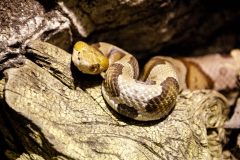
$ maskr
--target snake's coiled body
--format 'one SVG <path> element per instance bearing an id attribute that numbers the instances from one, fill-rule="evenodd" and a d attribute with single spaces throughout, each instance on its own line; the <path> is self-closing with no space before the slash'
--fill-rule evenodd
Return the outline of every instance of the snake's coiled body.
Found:
<path id="1" fill-rule="evenodd" d="M 73 57 L 72 55 L 73 62 L 82 72 L 92 74 L 98 74 L 105 71 L 107 69 L 102 87 L 102 92 L 105 99 L 112 108 L 119 113 L 130 118 L 143 121 L 156 120 L 164 117 L 169 114 L 176 102 L 176 99 L 179 92 L 179 84 L 176 72 L 173 66 L 167 60 L 160 57 L 154 57 L 146 64 L 140 77 L 139 74 L 139 69 L 137 60 L 129 53 L 111 44 L 101 42 L 90 46 L 83 42 L 79 42 L 74 46 Z"/>

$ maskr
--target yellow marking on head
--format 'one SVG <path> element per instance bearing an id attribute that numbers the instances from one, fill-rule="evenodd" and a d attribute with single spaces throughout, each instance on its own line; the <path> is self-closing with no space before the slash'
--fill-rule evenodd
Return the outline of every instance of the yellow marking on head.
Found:
<path id="1" fill-rule="evenodd" d="M 108 58 L 103 55 L 100 51 L 84 42 L 80 41 L 74 45 L 72 60 L 74 64 L 78 69 L 84 73 L 91 74 L 98 74 L 104 71 L 108 68 L 109 63 Z"/>

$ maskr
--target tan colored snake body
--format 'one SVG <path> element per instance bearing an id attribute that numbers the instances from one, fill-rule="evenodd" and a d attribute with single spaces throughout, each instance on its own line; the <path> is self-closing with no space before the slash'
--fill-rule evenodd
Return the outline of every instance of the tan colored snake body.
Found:
<path id="1" fill-rule="evenodd" d="M 102 87 L 102 93 L 106 101 L 114 110 L 123 115 L 136 120 L 147 121 L 160 119 L 168 115 L 175 105 L 177 96 L 180 90 L 185 89 L 204 89 L 206 88 L 219 90 L 231 88 L 236 88 L 236 84 L 240 82 L 237 78 L 239 73 L 239 53 L 238 54 L 238 61 L 232 57 L 223 57 L 218 54 L 197 58 L 189 58 L 175 59 L 168 57 L 157 56 L 150 59 L 144 67 L 142 74 L 139 77 L 139 69 L 137 60 L 129 53 L 111 44 L 101 42 L 91 45 L 91 46 L 83 42 L 77 42 L 74 47 L 72 58 L 74 64 L 81 72 L 89 74 L 97 74 L 104 73 L 104 81 Z M 212 64 L 213 61 L 218 63 Z M 237 65 L 238 67 L 232 68 Z"/>
<path id="2" fill-rule="evenodd" d="M 177 76 L 174 68 L 168 61 L 157 57 L 152 58 L 145 66 L 143 73 L 139 78 L 139 69 L 137 60 L 132 55 L 117 47 L 106 43 L 100 43 L 90 46 L 83 42 L 79 42 L 75 45 L 72 59 L 74 64 L 78 67 L 78 69 L 85 73 L 94 74 L 99 74 L 107 69 L 102 87 L 102 92 L 105 99 L 112 108 L 119 113 L 130 118 L 143 121 L 156 120 L 164 117 L 169 114 L 176 102 L 176 99 L 179 92 L 179 86 Z M 97 59 L 93 60 L 93 55 L 97 55 Z M 90 58 L 84 59 L 88 54 L 90 54 Z"/>

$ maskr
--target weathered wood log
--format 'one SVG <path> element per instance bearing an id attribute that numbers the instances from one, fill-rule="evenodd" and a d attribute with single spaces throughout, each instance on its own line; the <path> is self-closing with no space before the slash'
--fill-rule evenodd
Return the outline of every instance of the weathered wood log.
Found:
<path id="1" fill-rule="evenodd" d="M 163 159 L 173 158 L 180 159 L 209 159 L 212 157 L 221 157 L 221 148 L 213 138 L 207 139 L 206 127 L 216 128 L 222 126 L 227 116 L 228 107 L 227 109 L 225 98 L 217 92 L 209 91 L 197 91 L 193 92 L 185 91 L 179 96 L 176 107 L 169 116 L 162 120 L 153 122 L 139 122 L 128 119 L 117 114 L 106 105 L 101 95 L 100 84 L 101 81 L 95 80 L 91 81 L 79 73 L 74 79 L 72 75 L 75 71 L 71 67 L 71 55 L 56 47 L 37 41 L 29 46 L 39 45 L 33 55 L 30 51 L 26 56 L 32 59 L 35 63 L 26 59 L 23 66 L 16 68 L 12 68 L 5 70 L 6 82 L 4 89 L 5 112 L 14 134 L 26 153 L 34 153 L 46 159 L 54 158 L 73 159 Z M 218 146 L 218 149 L 212 152 L 208 142 L 214 142 L 213 146 Z M 95 87 L 88 88 L 88 84 L 93 86 L 93 82 L 98 82 Z M 63 76 L 58 76 L 52 71 L 56 71 Z M 78 87 L 75 89 L 71 89 L 72 86 Z M 73 85 L 68 85 L 70 81 Z M 73 82 L 77 79 L 77 83 Z M 84 92 L 81 88 L 85 88 Z M 64 82 L 68 79 L 67 83 Z"/>

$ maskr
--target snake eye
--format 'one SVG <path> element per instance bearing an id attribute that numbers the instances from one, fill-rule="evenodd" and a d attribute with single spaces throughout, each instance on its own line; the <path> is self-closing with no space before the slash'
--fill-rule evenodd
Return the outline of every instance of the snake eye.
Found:
<path id="1" fill-rule="evenodd" d="M 100 64 L 93 64 L 95 65 L 91 65 L 89 69 L 91 72 L 97 72 L 99 70 L 100 66 Z"/>

